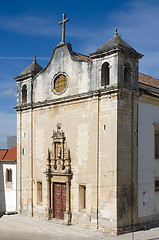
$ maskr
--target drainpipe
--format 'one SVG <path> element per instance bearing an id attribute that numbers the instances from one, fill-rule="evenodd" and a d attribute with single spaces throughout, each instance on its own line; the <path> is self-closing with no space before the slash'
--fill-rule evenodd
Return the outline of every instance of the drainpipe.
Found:
<path id="1" fill-rule="evenodd" d="M 33 166 L 34 168 L 33 163 L 33 107 L 32 105 L 33 101 L 32 97 L 33 93 L 33 84 L 31 81 L 31 142 L 30 140 L 31 144 L 31 214 L 32 218 L 34 214 L 33 207 L 33 196 L 34 198 L 33 193 Z"/>
<path id="2" fill-rule="evenodd" d="M 134 111 L 133 104 L 133 96 L 134 92 L 132 92 L 131 103 L 132 104 L 131 109 L 131 120 L 132 118 L 131 123 L 131 143 L 132 147 L 131 154 L 131 187 L 132 203 L 131 213 L 132 219 L 132 228 L 133 230 L 134 221 L 133 216 L 134 218 L 134 212 L 133 214 L 134 209 L 134 205 L 133 207 L 134 202 L 133 197 L 134 199 L 134 194 L 133 190 L 134 192 L 133 173 L 134 168 L 133 166 L 134 162 L 133 164 L 134 158 L 133 160 L 134 156 L 133 150 L 134 152 L 133 135 L 134 135 L 133 132 L 134 129 L 133 124 L 134 113 L 132 112 Z"/>
<path id="3" fill-rule="evenodd" d="M 20 179 L 20 212 L 22 212 L 22 113 L 20 109 L 20 150 L 19 148 L 20 154 L 20 161 L 19 165 L 21 166 L 19 166 L 20 172 L 20 177 L 19 175 Z"/>
<path id="4" fill-rule="evenodd" d="M 97 115 L 98 113 L 97 120 L 97 230 L 98 228 L 98 215 L 99 199 L 99 118 L 100 108 L 99 110 L 100 106 L 100 101 L 99 103 L 100 99 L 100 95 L 98 92 L 98 96 L 97 109 Z"/>

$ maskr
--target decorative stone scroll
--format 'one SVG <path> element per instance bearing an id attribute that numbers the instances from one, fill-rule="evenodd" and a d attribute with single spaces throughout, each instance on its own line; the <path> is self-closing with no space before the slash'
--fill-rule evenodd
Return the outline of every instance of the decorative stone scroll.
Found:
<path id="1" fill-rule="evenodd" d="M 57 131 L 53 130 L 53 134 L 52 139 L 53 139 L 52 146 L 52 150 L 48 150 L 48 157 L 46 167 L 46 172 L 45 170 L 46 175 L 56 175 L 57 173 L 65 175 L 66 174 L 70 174 L 71 172 L 71 166 L 70 151 L 68 147 L 67 146 L 66 138 L 65 138 L 63 130 L 61 129 L 61 125 L 59 122 L 57 125 Z"/>

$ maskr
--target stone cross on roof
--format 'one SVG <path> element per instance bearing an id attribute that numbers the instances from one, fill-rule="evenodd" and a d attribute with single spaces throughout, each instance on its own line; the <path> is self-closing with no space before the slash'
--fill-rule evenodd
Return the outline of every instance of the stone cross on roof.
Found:
<path id="1" fill-rule="evenodd" d="M 69 21 L 68 17 L 67 20 L 65 14 L 63 14 L 63 20 L 58 23 L 61 24 L 62 24 L 62 43 L 65 43 L 65 23 Z"/>

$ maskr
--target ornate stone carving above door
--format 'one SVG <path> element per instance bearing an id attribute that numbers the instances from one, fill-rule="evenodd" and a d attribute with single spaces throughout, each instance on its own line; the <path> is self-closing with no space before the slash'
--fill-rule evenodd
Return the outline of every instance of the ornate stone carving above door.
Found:
<path id="1" fill-rule="evenodd" d="M 52 135 L 53 140 L 52 145 L 52 149 L 50 152 L 51 173 L 52 174 L 60 173 L 67 174 L 71 173 L 71 166 L 70 151 L 68 147 L 67 146 L 66 138 L 65 138 L 63 130 L 61 129 L 61 125 L 59 122 L 57 125 L 57 131 L 53 130 L 53 137 Z"/>

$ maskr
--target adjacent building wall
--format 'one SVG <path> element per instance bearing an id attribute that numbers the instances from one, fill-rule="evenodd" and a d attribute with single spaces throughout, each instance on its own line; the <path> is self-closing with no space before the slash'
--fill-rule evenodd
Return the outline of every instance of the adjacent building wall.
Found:
<path id="1" fill-rule="evenodd" d="M 6 210 L 5 194 L 5 188 L 4 175 L 3 168 L 3 164 L 4 163 L 0 162 L 0 216 L 4 214 Z"/>
<path id="2" fill-rule="evenodd" d="M 16 163 L 11 164 L 7 163 L 5 164 L 4 162 L 3 167 L 4 182 L 5 188 L 5 198 L 6 204 L 5 202 L 6 208 L 6 212 L 15 212 L 16 210 Z M 12 169 L 12 186 L 11 188 L 7 188 L 6 183 L 6 169 Z"/>
<path id="3" fill-rule="evenodd" d="M 159 213 L 159 191 L 155 191 L 155 177 L 159 177 L 159 159 L 155 159 L 154 154 L 154 125 L 159 123 L 159 104 L 156 100 L 151 97 L 142 96 L 140 99 L 138 109 L 138 213 L 139 221 L 148 221 L 154 219 Z"/>
<path id="4" fill-rule="evenodd" d="M 16 210 L 16 163 L 7 163 L 1 162 L 0 165 L 0 215 L 2 215 L 6 212 L 15 212 Z M 6 169 L 11 169 L 12 171 L 12 182 L 11 187 L 8 188 L 6 184 Z"/>

